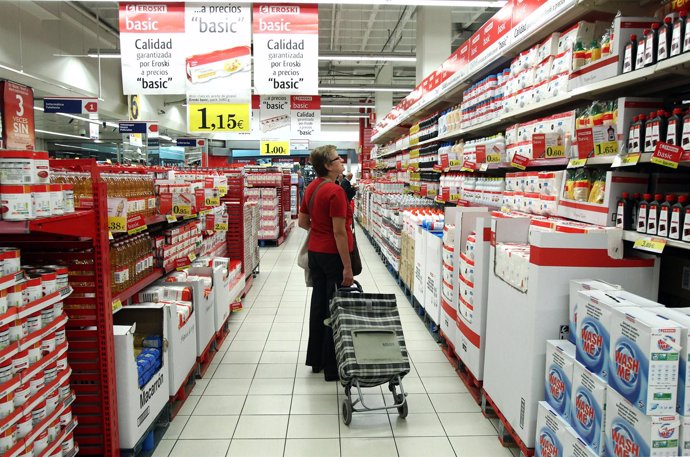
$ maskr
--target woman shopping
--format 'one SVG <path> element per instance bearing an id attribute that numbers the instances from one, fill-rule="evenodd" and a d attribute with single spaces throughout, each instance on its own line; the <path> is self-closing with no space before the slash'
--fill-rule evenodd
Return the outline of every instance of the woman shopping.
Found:
<path id="1" fill-rule="evenodd" d="M 337 287 L 353 285 L 353 273 L 350 255 L 353 249 L 352 214 L 345 192 L 335 181 L 344 172 L 344 164 L 333 144 L 314 149 L 309 158 L 317 175 L 316 179 L 306 188 L 300 210 L 298 222 L 300 227 L 310 231 L 307 248 L 308 252 L 309 266 L 313 288 L 310 311 L 309 335 L 306 362 L 315 373 L 323 370 L 326 381 L 338 381 L 338 375 L 332 329 L 324 325 L 324 321 L 329 315 L 329 303 Z"/>

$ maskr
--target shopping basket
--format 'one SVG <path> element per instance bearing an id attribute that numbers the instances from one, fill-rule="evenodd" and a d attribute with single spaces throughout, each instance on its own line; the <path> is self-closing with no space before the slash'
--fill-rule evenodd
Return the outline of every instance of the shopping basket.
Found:
<path id="1" fill-rule="evenodd" d="M 395 295 L 364 293 L 359 283 L 355 282 L 354 287 L 338 289 L 330 303 L 330 317 L 326 323 L 332 326 L 340 380 L 344 388 L 346 396 L 342 403 L 342 417 L 345 424 L 350 425 L 353 412 L 361 412 L 396 408 L 401 418 L 405 418 L 409 410 L 401 379 L 411 371 Z M 370 407 L 365 404 L 361 388 L 378 386 L 387 383 L 393 396 L 393 404 L 380 407 Z M 357 399 L 352 399 L 352 387 L 357 388 Z"/>

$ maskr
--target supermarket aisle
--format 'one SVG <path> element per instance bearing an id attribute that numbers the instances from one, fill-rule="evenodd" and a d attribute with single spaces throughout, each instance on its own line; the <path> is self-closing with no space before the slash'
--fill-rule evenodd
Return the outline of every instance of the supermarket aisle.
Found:
<path id="1" fill-rule="evenodd" d="M 325 383 L 322 374 L 313 374 L 304 364 L 308 323 L 308 303 L 310 292 L 304 285 L 302 270 L 296 266 L 296 255 L 305 233 L 297 228 L 282 247 L 262 249 L 261 271 L 244 303 L 244 311 L 231 316 L 231 333 L 204 379 L 198 380 L 191 396 L 171 425 L 154 456 L 235 457 L 317 457 L 456 456 L 511 456 L 510 452 L 499 446 L 494 426 L 485 419 L 442 353 L 364 236 L 358 237 L 365 271 L 358 278 L 366 291 L 396 292 L 413 370 L 403 381 L 409 402 L 409 415 L 405 421 L 387 411 L 354 414 L 350 427 L 343 425 L 339 414 L 342 389 L 339 383 Z M 368 389 L 367 400 L 380 404 L 393 401 L 386 386 Z"/>

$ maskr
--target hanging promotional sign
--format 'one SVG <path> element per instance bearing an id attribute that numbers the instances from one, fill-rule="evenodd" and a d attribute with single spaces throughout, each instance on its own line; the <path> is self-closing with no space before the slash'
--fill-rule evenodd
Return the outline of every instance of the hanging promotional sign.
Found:
<path id="1" fill-rule="evenodd" d="M 5 148 L 9 149 L 30 150 L 34 150 L 35 143 L 34 103 L 33 90 L 29 87 L 8 81 L 2 81 L 0 84 L 2 98 L 0 99 L 2 110 L 2 142 Z"/>
<path id="2" fill-rule="evenodd" d="M 263 137 L 267 137 L 279 139 L 290 139 L 291 128 L 290 111 L 290 96 L 262 96 L 260 100 L 260 132 Z"/>
<path id="3" fill-rule="evenodd" d="M 306 95 L 318 93 L 318 6 L 299 4 L 290 5 L 266 4 L 255 4 L 253 8 L 253 27 L 254 61 L 255 65 L 254 84 L 256 92 L 269 95 L 276 94 Z"/>
<path id="4" fill-rule="evenodd" d="M 63 97 L 59 98 L 51 97 L 45 97 L 43 101 L 44 103 L 44 113 L 60 113 L 85 114 L 96 113 L 98 110 L 98 98 Z"/>
<path id="5" fill-rule="evenodd" d="M 124 94 L 181 94 L 185 92 L 185 10 L 184 3 L 134 3 L 122 2 L 119 7 L 119 21 L 123 90 Z"/>
<path id="6" fill-rule="evenodd" d="M 244 4 L 224 3 L 188 3 L 185 9 L 185 52 L 186 92 L 189 96 L 194 95 L 197 102 L 210 102 L 203 95 L 211 96 L 214 100 L 226 103 L 242 100 L 248 103 L 251 95 L 251 30 L 250 7 Z"/>
<path id="7" fill-rule="evenodd" d="M 320 133 L 320 112 L 321 100 L 320 96 L 291 96 L 290 100 L 291 104 L 291 138 L 308 138 Z"/>

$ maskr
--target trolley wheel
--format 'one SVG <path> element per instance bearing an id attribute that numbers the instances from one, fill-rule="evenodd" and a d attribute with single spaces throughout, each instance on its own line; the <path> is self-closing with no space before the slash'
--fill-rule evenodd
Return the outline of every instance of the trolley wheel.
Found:
<path id="1" fill-rule="evenodd" d="M 406 400 L 402 405 L 397 408 L 399 415 L 399 417 L 403 419 L 407 417 L 408 413 L 408 404 Z M 395 402 L 397 403 L 401 403 L 405 399 L 403 395 L 404 394 L 397 394 L 395 398 Z"/>
<path id="2" fill-rule="evenodd" d="M 342 405 L 342 415 L 343 423 L 346 425 L 350 425 L 352 418 L 353 408 L 351 400 L 347 398 L 343 400 Z"/>

